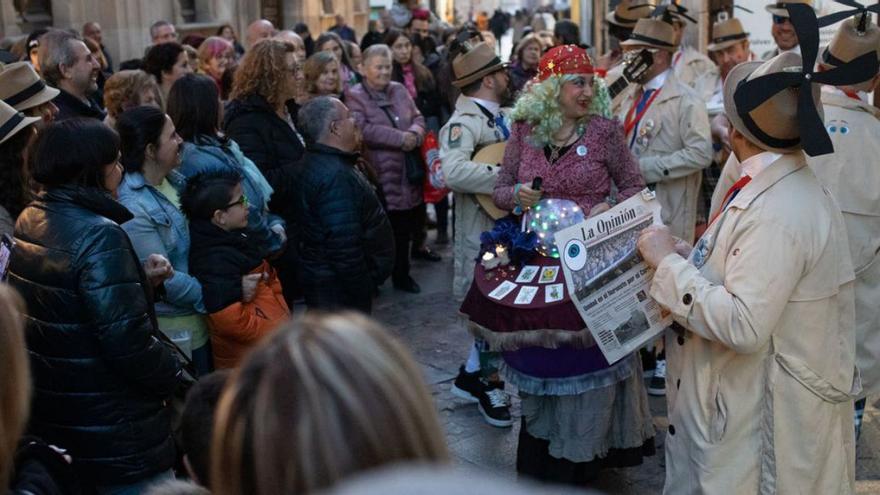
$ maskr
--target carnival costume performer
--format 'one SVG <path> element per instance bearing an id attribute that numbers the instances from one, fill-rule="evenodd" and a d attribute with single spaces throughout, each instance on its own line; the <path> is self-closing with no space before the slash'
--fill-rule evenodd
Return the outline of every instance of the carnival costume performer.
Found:
<path id="1" fill-rule="evenodd" d="M 522 321 L 524 333 L 486 335 L 486 339 L 504 349 L 502 371 L 510 383 L 517 385 L 522 401 L 522 420 L 517 457 L 517 472 L 550 481 L 579 484 L 594 478 L 601 468 L 640 465 L 643 455 L 652 455 L 654 432 L 638 356 L 631 356 L 609 366 L 585 327 L 577 331 L 542 330 L 533 328 L 534 322 Z M 610 208 L 613 182 L 617 186 L 616 201 L 622 201 L 645 188 L 637 162 L 626 145 L 620 123 L 610 118 L 610 101 L 603 80 L 594 76 L 594 68 L 586 51 L 572 44 L 551 49 L 540 61 L 538 74 L 517 102 L 512 115 L 514 123 L 493 195 L 496 206 L 509 210 L 530 208 L 543 196 L 573 201 L 585 212 L 596 214 Z M 543 179 L 543 188 L 538 192 L 529 187 L 537 176 Z M 506 337 L 516 340 L 503 343 Z"/>

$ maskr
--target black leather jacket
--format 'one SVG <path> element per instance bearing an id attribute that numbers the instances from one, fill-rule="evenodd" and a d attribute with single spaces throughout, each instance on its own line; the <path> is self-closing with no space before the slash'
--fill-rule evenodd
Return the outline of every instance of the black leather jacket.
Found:
<path id="1" fill-rule="evenodd" d="M 35 385 L 29 430 L 49 443 L 69 450 L 78 477 L 87 483 L 106 485 L 133 483 L 171 468 L 176 458 L 171 433 L 171 412 L 166 402 L 176 386 L 180 365 L 170 350 L 157 340 L 154 314 L 142 268 L 128 238 L 119 224 L 131 218 L 130 212 L 99 189 L 76 186 L 64 186 L 45 190 L 22 212 L 15 229 L 16 244 L 10 262 L 9 282 L 21 293 L 27 305 L 27 343 Z"/>

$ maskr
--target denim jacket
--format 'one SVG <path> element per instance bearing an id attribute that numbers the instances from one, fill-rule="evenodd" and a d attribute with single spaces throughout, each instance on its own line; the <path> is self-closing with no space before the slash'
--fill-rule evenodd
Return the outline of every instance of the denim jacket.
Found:
<path id="1" fill-rule="evenodd" d="M 146 182 L 144 176 L 139 173 L 127 173 L 118 189 L 119 201 L 134 215 L 133 219 L 122 224 L 122 228 L 126 231 L 141 262 L 145 261 L 150 254 L 160 254 L 168 259 L 174 270 L 172 278 L 164 282 L 166 294 L 165 302 L 157 302 L 156 311 L 159 316 L 181 316 L 205 312 L 202 296 L 202 287 L 196 278 L 189 275 L 188 265 L 190 241 L 187 222 L 182 212 L 171 203 L 162 193 Z"/>
<path id="2" fill-rule="evenodd" d="M 227 167 L 236 170 L 243 176 L 242 188 L 250 203 L 247 233 L 257 244 L 265 249 L 264 256 L 281 249 L 283 243 L 281 237 L 270 229 L 276 225 L 286 226 L 284 220 L 279 216 L 269 212 L 268 205 L 273 190 L 256 166 L 240 150 L 237 144 L 232 140 L 222 141 L 216 137 L 201 135 L 195 138 L 194 142 L 185 142 L 182 149 L 180 166 L 169 174 L 168 179 L 178 192 L 182 192 L 189 178 L 212 167 Z"/>

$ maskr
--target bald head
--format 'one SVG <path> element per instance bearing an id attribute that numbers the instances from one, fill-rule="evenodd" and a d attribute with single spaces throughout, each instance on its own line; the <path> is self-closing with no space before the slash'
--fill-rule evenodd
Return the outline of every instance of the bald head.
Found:
<path id="1" fill-rule="evenodd" d="M 272 37 L 274 35 L 275 31 L 274 25 L 269 21 L 264 19 L 260 19 L 252 23 L 247 27 L 246 34 L 246 44 L 248 48 L 252 46 L 260 40 Z"/>

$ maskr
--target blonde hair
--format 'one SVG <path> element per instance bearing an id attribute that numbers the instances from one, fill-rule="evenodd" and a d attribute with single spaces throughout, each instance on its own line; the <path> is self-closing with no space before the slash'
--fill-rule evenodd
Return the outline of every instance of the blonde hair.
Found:
<path id="1" fill-rule="evenodd" d="M 214 495 L 273 495 L 283 493 L 309 494 L 324 489 L 355 473 L 390 463 L 407 461 L 448 462 L 449 457 L 430 393 L 421 378 L 421 371 L 405 347 L 374 321 L 359 314 L 349 312 L 325 315 L 310 313 L 298 321 L 289 324 L 251 353 L 229 382 L 218 406 L 213 433 L 211 481 Z"/>
<path id="2" fill-rule="evenodd" d="M 141 70 L 123 70 L 114 74 L 105 82 L 104 91 L 104 104 L 110 117 L 115 119 L 125 111 L 138 106 L 141 92 L 148 88 L 152 90 L 161 108 L 164 106 L 159 87 L 154 78 L 149 74 Z"/>
<path id="3" fill-rule="evenodd" d="M 24 305 L 18 294 L 8 285 L 0 284 L 0 363 L 3 363 L 3 371 L 0 375 L 0 489 L 4 490 L 8 487 L 11 476 L 12 460 L 18 442 L 26 424 L 30 407 L 31 385 L 30 373 L 24 337 L 24 325 L 23 321 Z"/>
<path id="4" fill-rule="evenodd" d="M 332 62 L 336 62 L 340 71 L 335 94 L 342 94 L 342 86 L 341 63 L 332 52 L 328 51 L 314 52 L 305 62 L 303 68 L 305 79 L 305 90 L 308 94 L 313 95 L 319 94 L 317 86 L 317 82 L 328 64 Z"/>
<path id="5" fill-rule="evenodd" d="M 273 108 L 281 108 L 285 103 L 287 98 L 286 87 L 288 79 L 287 75 L 289 71 L 286 60 L 286 54 L 295 52 L 295 47 L 291 42 L 271 38 L 259 41 L 246 52 L 235 72 L 233 86 L 229 99 L 240 99 L 255 94 L 264 97 Z"/>

